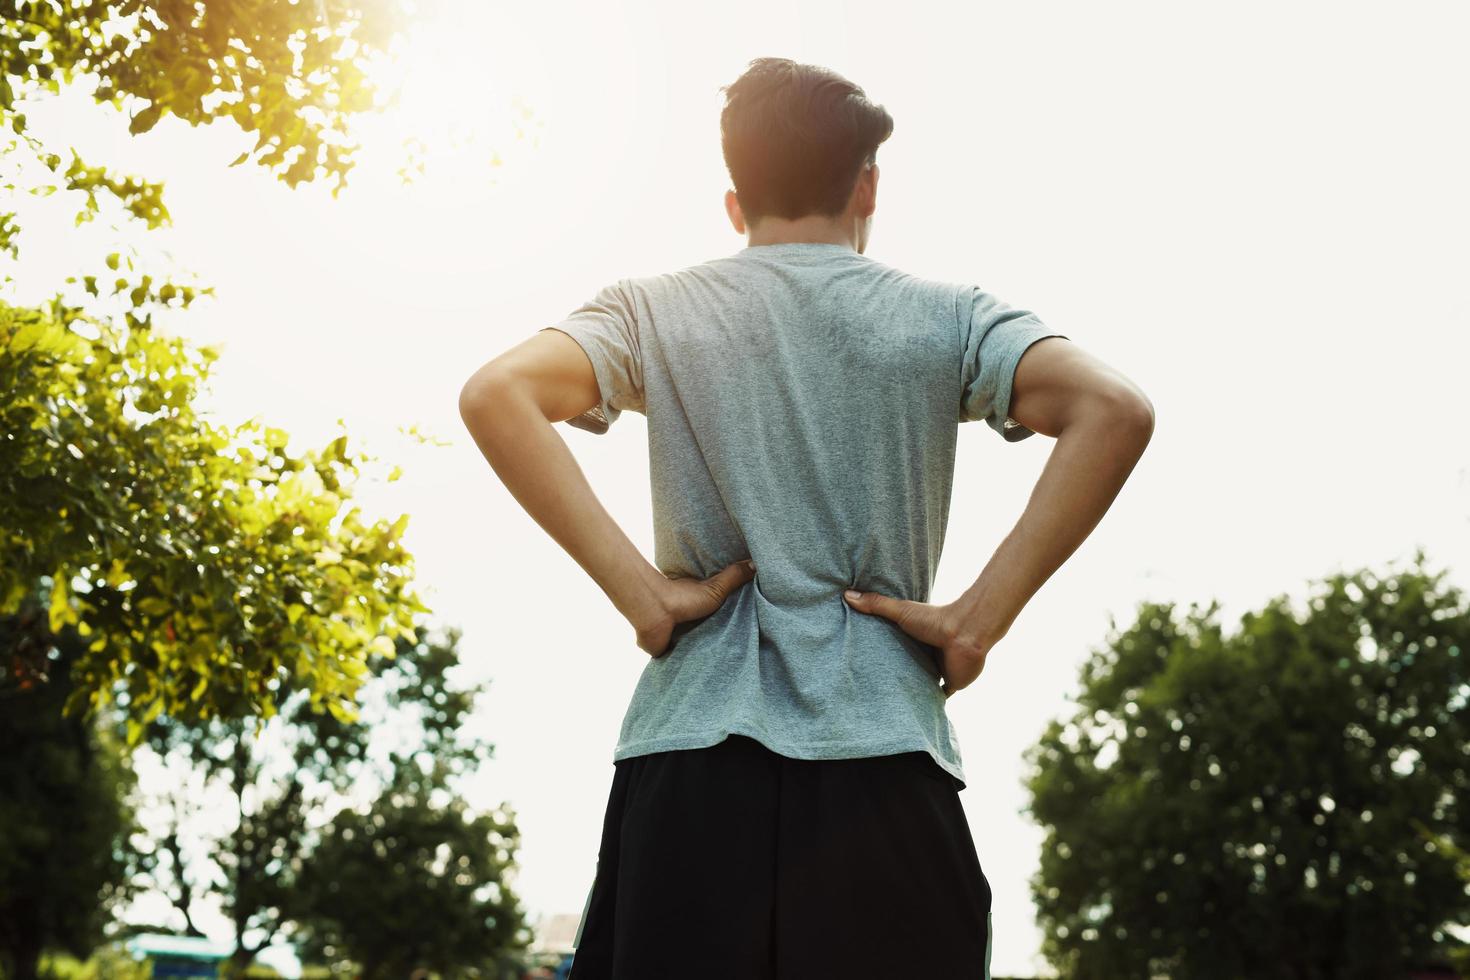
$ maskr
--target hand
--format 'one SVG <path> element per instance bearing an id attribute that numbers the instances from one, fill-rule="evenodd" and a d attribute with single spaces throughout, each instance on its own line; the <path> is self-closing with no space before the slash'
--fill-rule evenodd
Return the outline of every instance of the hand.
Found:
<path id="1" fill-rule="evenodd" d="M 753 562 L 748 560 L 732 564 L 709 578 L 667 577 L 655 584 L 655 597 L 649 611 L 633 619 L 638 646 L 656 659 L 669 651 L 672 632 L 679 624 L 702 619 L 717 611 L 734 592 L 752 579 L 756 571 Z"/>
<path id="2" fill-rule="evenodd" d="M 989 650 L 1000 637 L 984 640 L 962 629 L 965 625 L 962 610 L 954 603 L 938 605 L 895 598 L 876 593 L 844 591 L 844 598 L 850 606 L 860 612 L 876 615 L 894 622 L 907 634 L 939 651 L 942 686 L 946 699 L 974 682 L 983 671 Z"/>

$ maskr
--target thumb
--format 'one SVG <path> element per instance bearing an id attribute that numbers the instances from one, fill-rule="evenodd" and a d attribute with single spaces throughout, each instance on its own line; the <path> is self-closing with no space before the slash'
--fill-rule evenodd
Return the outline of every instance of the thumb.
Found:
<path id="1" fill-rule="evenodd" d="M 859 611 L 879 616 L 897 622 L 903 605 L 906 601 L 873 592 L 859 592 L 855 590 L 845 590 L 843 595 L 848 604 Z"/>
<path id="2" fill-rule="evenodd" d="M 712 576 L 704 580 L 706 585 L 714 592 L 717 599 L 721 602 L 741 586 L 753 579 L 755 572 L 754 561 L 746 560 L 731 564 Z"/>

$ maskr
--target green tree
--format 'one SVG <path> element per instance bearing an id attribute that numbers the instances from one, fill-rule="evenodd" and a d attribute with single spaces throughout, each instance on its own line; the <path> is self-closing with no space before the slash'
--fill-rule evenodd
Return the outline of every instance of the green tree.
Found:
<path id="1" fill-rule="evenodd" d="M 26 130 L 26 105 L 85 78 L 97 103 L 129 113 L 131 133 L 145 133 L 167 114 L 196 125 L 228 119 L 257 141 L 234 162 L 255 161 L 291 185 L 326 177 L 339 189 L 352 165 L 355 147 L 348 125 L 352 116 L 375 107 L 378 99 L 367 68 L 408 21 L 409 4 L 392 0 L 239 0 L 221 3 L 183 0 L 0 0 L 0 127 L 14 134 L 8 145 L 0 146 L 0 158 L 22 186 L 27 174 L 42 173 L 28 189 L 43 193 L 58 189 L 80 192 L 86 200 L 78 220 L 96 215 L 99 195 L 115 199 L 126 211 L 152 228 L 168 219 L 160 185 L 86 164 L 72 149 L 69 160 Z M 0 213 L 0 250 L 16 251 L 14 214 Z"/>
<path id="2" fill-rule="evenodd" d="M 1446 858 L 1454 862 L 1458 874 L 1466 889 L 1470 892 L 1470 850 L 1458 846 L 1447 836 L 1432 832 L 1420 819 L 1412 818 L 1409 822 L 1425 840 L 1428 846 L 1445 854 Z M 1455 969 L 1463 976 L 1470 976 L 1470 942 L 1450 948 L 1450 959 Z"/>
<path id="3" fill-rule="evenodd" d="M 68 666 L 84 654 L 84 642 L 72 632 L 54 637 L 46 625 L 44 612 L 38 606 L 19 614 L 0 617 L 0 649 L 24 652 L 34 648 L 53 673 L 51 682 L 12 687 L 0 695 L 0 886 L 0 972 L 13 980 L 32 980 L 42 951 L 63 950 L 85 959 L 102 937 L 115 908 L 129 895 L 129 835 L 136 828 L 127 798 L 133 780 L 126 756 L 101 722 L 62 715 L 61 706 L 69 691 Z"/>
<path id="4" fill-rule="evenodd" d="M 427 611 L 412 588 L 412 559 L 399 542 L 408 516 L 367 523 L 350 500 L 365 455 L 350 452 L 345 434 L 318 452 L 292 453 L 285 432 L 253 421 L 230 428 L 194 408 L 216 353 L 161 334 L 141 322 L 153 307 L 186 305 L 190 298 L 141 283 L 130 292 L 125 318 L 93 317 L 57 301 L 43 311 L 0 304 L 0 403 L 0 580 L 0 613 L 15 612 L 49 581 L 49 627 L 55 634 L 72 625 L 88 644 L 71 668 L 69 712 L 94 707 L 114 697 L 132 714 L 131 740 L 164 711 L 177 718 L 270 716 L 283 691 L 310 690 L 313 706 L 350 719 L 370 653 L 392 654 L 394 639 L 414 636 L 414 614 Z M 2 650 L 12 660 L 5 684 L 47 676 L 50 666 L 33 651 Z"/>
<path id="5" fill-rule="evenodd" d="M 203 290 L 134 273 L 132 259 L 114 252 L 97 272 L 77 279 L 70 306 L 59 296 L 44 310 L 0 304 L 0 429 L 10 436 L 0 443 L 0 613 L 14 612 L 41 580 L 52 579 L 51 628 L 74 624 L 91 645 L 75 667 L 73 711 L 117 697 L 135 717 L 131 737 L 160 713 L 268 717 L 276 687 L 310 689 L 317 706 L 349 717 L 368 651 L 391 652 L 395 639 L 411 635 L 413 613 L 426 611 L 410 590 L 411 561 L 398 542 L 407 518 L 367 525 L 349 501 L 364 455 L 349 453 L 344 435 L 318 452 L 290 453 L 285 432 L 252 421 L 232 429 L 203 418 L 193 407 L 217 352 L 156 334 L 154 314 L 187 308 Z M 78 220 L 90 218 L 109 195 L 150 228 L 168 219 L 158 185 L 111 175 L 73 156 L 70 165 L 26 130 L 25 105 L 86 79 L 97 102 L 133 112 L 131 131 L 144 132 L 166 113 L 199 125 L 227 118 L 258 139 L 250 156 L 292 185 L 325 176 L 341 182 L 353 163 L 347 120 L 376 104 L 366 70 L 405 22 L 400 0 L 244 0 L 234 3 L 113 0 L 0 0 L 0 125 L 15 134 L 0 154 L 9 190 L 72 191 L 85 197 Z M 0 250 L 16 251 L 14 215 L 0 214 Z"/>
<path id="6" fill-rule="evenodd" d="M 1333 575 L 1315 588 L 1300 612 L 1283 596 L 1244 616 L 1238 631 L 1228 637 L 1214 620 L 1217 604 L 1179 617 L 1171 605 L 1150 603 L 1084 665 L 1075 715 L 1052 723 L 1029 753 L 1031 813 L 1047 831 L 1039 870 L 1032 883 L 1047 957 L 1065 977 L 1380 978 L 1442 958 L 1457 945 L 1445 926 L 1466 924 L 1470 899 L 1451 858 L 1412 829 L 1411 817 L 1461 845 L 1470 833 L 1467 697 L 1470 693 L 1470 613 L 1462 594 L 1425 570 L 1422 550 L 1410 570 Z"/>
<path id="7" fill-rule="evenodd" d="M 420 631 L 413 641 L 400 641 L 392 657 L 374 653 L 368 664 L 370 679 L 362 689 L 363 714 L 356 723 L 313 711 L 305 691 L 283 695 L 271 723 L 259 736 L 244 720 L 212 718 L 204 722 L 162 716 L 149 726 L 148 745 L 172 771 L 196 773 L 201 779 L 181 783 L 156 809 L 171 815 L 157 831 L 143 865 L 155 891 L 172 901 L 187 932 L 199 934 L 195 916 L 202 902 L 217 903 L 234 922 L 236 951 L 231 964 L 238 973 L 269 943 L 294 936 L 299 919 L 320 920 L 322 904 L 304 896 L 327 894 L 331 883 L 356 873 L 358 857 L 337 827 L 392 818 L 406 840 L 414 832 L 437 835 L 455 849 L 455 865 L 445 882 L 470 882 L 469 892 L 495 891 L 488 900 L 454 894 L 437 912 L 446 922 L 422 934 L 436 956 L 460 955 L 469 937 L 449 941 L 445 927 L 466 907 L 497 918 L 498 929 L 474 935 L 499 947 L 509 942 L 522 920 L 515 896 L 502 885 L 514 851 L 516 831 L 508 809 L 474 817 L 455 795 L 454 782 L 490 757 L 491 744 L 461 731 L 482 688 L 455 684 L 451 676 L 458 665 L 457 630 L 438 638 Z M 226 834 L 202 837 L 192 829 L 194 801 L 218 788 L 234 797 L 236 821 Z M 379 789 L 371 815 L 360 819 L 347 805 Z M 395 876 L 393 888 L 435 887 L 408 877 Z M 419 909 L 434 896 L 427 892 L 413 899 Z M 388 884 L 380 881 L 371 891 L 380 898 Z M 382 860 L 376 859 L 373 875 L 384 876 Z"/>
<path id="8" fill-rule="evenodd" d="M 524 951 L 531 940 L 523 911 L 511 891 L 511 873 L 520 838 L 510 812 L 474 813 L 462 799 L 436 800 L 433 769 L 427 777 L 410 763 L 399 768 L 393 784 L 365 811 L 343 810 L 326 828 L 301 881 L 299 904 L 305 952 L 331 962 L 340 972 L 370 980 L 412 976 L 416 970 L 431 970 L 446 976 L 463 975 L 512 951 Z"/>

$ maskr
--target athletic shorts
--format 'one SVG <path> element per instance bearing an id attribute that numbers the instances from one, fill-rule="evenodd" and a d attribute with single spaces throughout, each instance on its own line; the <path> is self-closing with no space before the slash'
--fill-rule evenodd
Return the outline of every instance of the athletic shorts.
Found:
<path id="1" fill-rule="evenodd" d="M 782 756 L 749 737 L 733 734 L 712 747 L 652 753 L 616 761 L 593 880 L 581 918 L 568 980 L 895 980 L 899 978 L 990 980 L 990 892 L 959 796 L 960 783 L 923 751 L 839 760 L 803 760 Z"/>

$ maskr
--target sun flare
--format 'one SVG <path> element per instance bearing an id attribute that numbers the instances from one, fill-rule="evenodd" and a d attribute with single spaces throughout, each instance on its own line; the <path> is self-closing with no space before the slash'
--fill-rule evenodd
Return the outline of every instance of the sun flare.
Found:
<path id="1" fill-rule="evenodd" d="M 447 4 L 417 22 L 368 73 L 383 99 L 381 111 L 361 120 L 358 130 L 365 148 L 399 155 L 399 176 L 410 181 L 433 173 L 436 179 L 469 178 L 494 184 L 506 168 L 517 166 L 539 149 L 550 99 L 541 81 L 538 33 L 525 29 L 515 13 L 482 3 Z"/>

